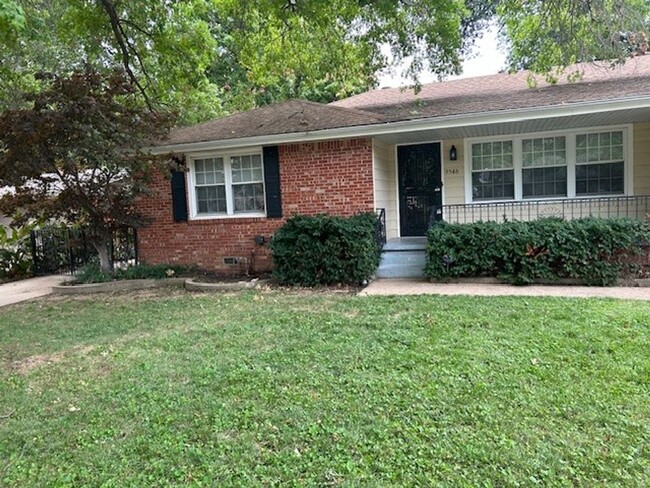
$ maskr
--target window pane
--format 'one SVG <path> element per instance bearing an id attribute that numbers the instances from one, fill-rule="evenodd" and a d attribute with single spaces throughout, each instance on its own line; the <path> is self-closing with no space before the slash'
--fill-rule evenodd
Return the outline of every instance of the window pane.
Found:
<path id="1" fill-rule="evenodd" d="M 514 170 L 506 170 L 504 171 L 491 171 L 475 172 L 472 174 L 473 196 L 473 200 L 508 199 L 514 198 Z"/>
<path id="2" fill-rule="evenodd" d="M 624 162 L 617 162 L 615 163 L 606 163 L 583 165 L 576 166 L 576 195 L 624 194 Z"/>
<path id="3" fill-rule="evenodd" d="M 615 131 L 613 132 L 604 132 L 600 133 L 576 136 L 577 152 L 576 154 L 578 163 L 593 162 L 600 162 L 614 161 L 623 159 L 623 135 L 622 131 Z"/>
<path id="4" fill-rule="evenodd" d="M 233 183 L 243 183 L 255 181 L 263 181 L 262 170 L 262 163 L 260 155 L 242 155 L 242 156 L 231 157 L 231 163 L 232 179 Z"/>
<path id="5" fill-rule="evenodd" d="M 225 186 L 210 186 L 196 187 L 197 211 L 198 214 L 203 214 L 226 213 L 226 207 Z"/>
<path id="6" fill-rule="evenodd" d="M 489 169 L 513 168 L 512 141 L 497 141 L 493 142 L 472 144 L 472 169 L 477 171 Z"/>
<path id="7" fill-rule="evenodd" d="M 566 167 L 554 167 L 550 168 L 542 168 L 524 169 L 522 174 L 523 180 L 523 198 L 535 198 L 558 197 L 567 195 L 567 172 Z"/>
<path id="8" fill-rule="evenodd" d="M 478 147 L 477 152 L 473 153 L 472 158 L 472 169 L 474 170 L 478 170 L 482 169 L 481 162 L 482 164 L 482 158 L 480 152 L 480 145 L 473 145 L 473 147 Z"/>
<path id="9" fill-rule="evenodd" d="M 531 139 L 524 139 L 522 142 L 522 163 L 523 167 L 560 166 L 566 166 L 565 136 L 559 137 L 555 137 Z"/>
<path id="10" fill-rule="evenodd" d="M 259 183 L 252 184 L 234 185 L 233 187 L 234 209 L 235 213 L 248 212 L 264 212 L 264 193 L 263 184 Z"/>
<path id="11" fill-rule="evenodd" d="M 223 167 L 223 158 L 215 158 L 213 159 L 199 159 L 194 161 L 195 177 L 197 185 L 206 185 L 223 184 L 225 181 Z"/>
<path id="12" fill-rule="evenodd" d="M 588 147 L 597 147 L 599 138 L 598 139 L 598 134 L 589 134 L 587 137 L 587 143 Z"/>

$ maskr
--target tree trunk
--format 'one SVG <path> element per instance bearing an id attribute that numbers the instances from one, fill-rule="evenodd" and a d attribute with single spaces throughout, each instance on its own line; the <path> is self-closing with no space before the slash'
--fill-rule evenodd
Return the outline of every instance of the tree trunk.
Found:
<path id="1" fill-rule="evenodd" d="M 106 242 L 93 241 L 92 243 L 98 253 L 100 262 L 100 267 L 102 271 L 108 274 L 113 274 L 113 264 L 110 255 L 109 247 Z"/>

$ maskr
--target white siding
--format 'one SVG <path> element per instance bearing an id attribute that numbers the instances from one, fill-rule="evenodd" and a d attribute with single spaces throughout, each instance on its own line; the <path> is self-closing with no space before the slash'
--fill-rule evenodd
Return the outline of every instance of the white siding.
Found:
<path id="1" fill-rule="evenodd" d="M 464 148 L 463 139 L 451 139 L 442 141 L 442 155 L 443 205 L 457 204 L 461 204 L 465 203 L 464 156 Z M 457 161 L 451 161 L 449 154 L 452 146 L 455 146 L 457 153 Z"/>
<path id="2" fill-rule="evenodd" d="M 399 237 L 397 183 L 395 157 L 395 146 L 384 143 L 376 139 L 373 139 L 373 163 L 375 202 L 375 208 L 384 208 L 386 211 L 386 228 L 387 238 L 390 239 Z"/>
<path id="3" fill-rule="evenodd" d="M 634 155 L 633 175 L 634 179 L 634 195 L 650 195 L 650 122 L 634 123 L 633 139 Z"/>

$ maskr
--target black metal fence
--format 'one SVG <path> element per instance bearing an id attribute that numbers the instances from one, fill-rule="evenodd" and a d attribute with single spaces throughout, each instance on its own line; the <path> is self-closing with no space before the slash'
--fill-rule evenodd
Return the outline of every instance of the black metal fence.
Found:
<path id="1" fill-rule="evenodd" d="M 377 223 L 376 227 L 375 236 L 378 248 L 381 250 L 386 243 L 386 216 L 385 209 L 376 209 L 377 217 Z"/>
<path id="2" fill-rule="evenodd" d="M 534 220 L 545 217 L 557 217 L 565 219 L 572 219 L 588 217 L 624 217 L 640 219 L 646 219 L 650 211 L 650 195 L 632 196 L 581 198 L 555 200 L 533 200 L 506 202 L 494 202 L 454 205 L 443 205 L 442 210 L 443 220 L 452 223 L 471 223 L 479 221 L 492 221 L 499 222 L 516 220 L 525 221 Z"/>
<path id="3" fill-rule="evenodd" d="M 97 252 L 87 237 L 84 229 L 50 227 L 31 232 L 31 247 L 34 266 L 34 275 L 39 276 L 51 274 L 73 274 L 97 256 Z M 111 244 L 110 253 L 113 264 L 118 265 L 137 264 L 138 260 L 136 229 L 126 228 L 114 233 Z"/>

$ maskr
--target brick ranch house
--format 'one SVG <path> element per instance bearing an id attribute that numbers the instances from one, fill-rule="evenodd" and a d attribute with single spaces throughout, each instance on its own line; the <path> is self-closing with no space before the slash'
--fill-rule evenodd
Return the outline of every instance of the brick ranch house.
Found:
<path id="1" fill-rule="evenodd" d="M 326 213 L 345 216 L 361 212 L 381 212 L 389 245 L 424 235 L 433 219 L 467 223 L 476 220 L 527 219 L 556 214 L 568 218 L 591 215 L 618 215 L 643 218 L 650 210 L 650 59 L 650 55 L 632 58 L 615 69 L 595 63 L 577 66 L 584 75 L 579 82 L 540 83 L 530 88 L 528 71 L 428 84 L 416 95 L 412 89 L 378 89 L 326 105 L 295 99 L 172 131 L 168 140 L 155 150 L 184 154 L 186 170 L 158 180 L 153 193 L 141 203 L 152 223 L 139 231 L 139 254 L 144 263 L 182 263 L 221 273 L 269 270 L 271 263 L 267 242 L 290 215 Z"/>

